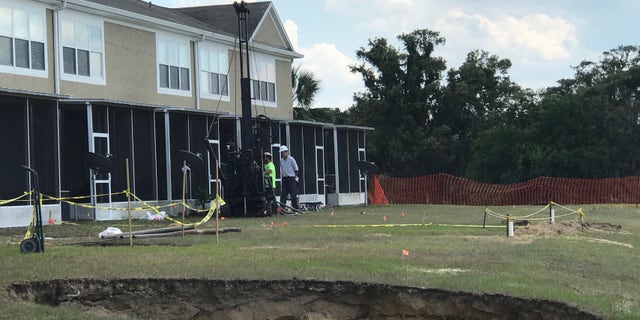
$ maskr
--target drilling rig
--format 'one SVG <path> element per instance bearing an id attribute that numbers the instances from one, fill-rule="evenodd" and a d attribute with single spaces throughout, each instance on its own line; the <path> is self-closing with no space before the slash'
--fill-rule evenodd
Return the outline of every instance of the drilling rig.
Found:
<path id="1" fill-rule="evenodd" d="M 241 101 L 240 142 L 236 145 L 230 144 L 226 146 L 228 153 L 228 158 L 223 160 L 224 164 L 222 167 L 225 202 L 229 205 L 230 215 L 241 216 L 262 216 L 267 214 L 268 205 L 263 172 L 263 149 L 260 145 L 264 143 L 269 146 L 270 142 L 257 138 L 256 130 L 252 128 L 251 107 L 251 76 L 250 69 L 248 17 L 250 13 L 246 3 L 242 1 L 233 3 L 238 19 L 238 31 Z"/>

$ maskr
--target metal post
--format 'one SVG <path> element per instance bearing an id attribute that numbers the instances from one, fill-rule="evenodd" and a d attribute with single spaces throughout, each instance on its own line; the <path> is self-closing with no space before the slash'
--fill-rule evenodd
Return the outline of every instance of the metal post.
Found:
<path id="1" fill-rule="evenodd" d="M 507 237 L 514 237 L 514 221 L 512 220 L 510 215 L 507 215 Z"/>
<path id="2" fill-rule="evenodd" d="M 127 194 L 127 207 L 128 213 L 129 235 L 129 240 L 130 246 L 133 246 L 133 242 L 132 240 L 133 236 L 132 231 L 132 219 L 131 210 L 130 181 L 129 164 L 129 160 L 130 159 L 126 158 L 126 175 L 127 191 L 126 196 Z"/>

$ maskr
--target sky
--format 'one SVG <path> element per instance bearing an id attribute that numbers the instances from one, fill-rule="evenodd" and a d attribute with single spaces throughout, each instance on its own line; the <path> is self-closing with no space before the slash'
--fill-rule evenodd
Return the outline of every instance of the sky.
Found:
<path id="1" fill-rule="evenodd" d="M 397 49 L 402 50 L 396 36 L 419 29 L 427 29 L 439 32 L 446 40 L 445 44 L 436 48 L 434 55 L 445 59 L 448 69 L 459 68 L 470 51 L 483 50 L 499 57 L 511 60 L 512 66 L 509 72 L 511 79 L 522 87 L 536 90 L 556 85 L 558 80 L 573 77 L 573 68 L 583 60 L 598 61 L 603 53 L 622 45 L 640 45 L 640 1 L 634 0 L 368 0 L 271 0 L 295 50 L 305 57 L 294 60 L 294 65 L 312 72 L 321 82 L 321 89 L 312 106 L 347 109 L 352 105 L 354 94 L 365 90 L 361 77 L 349 71 L 349 66 L 362 63 L 356 57 L 356 51 L 362 48 L 367 49 L 369 39 L 384 38 Z M 234 3 L 227 0 L 151 0 L 155 4 L 168 7 L 182 7 Z"/>

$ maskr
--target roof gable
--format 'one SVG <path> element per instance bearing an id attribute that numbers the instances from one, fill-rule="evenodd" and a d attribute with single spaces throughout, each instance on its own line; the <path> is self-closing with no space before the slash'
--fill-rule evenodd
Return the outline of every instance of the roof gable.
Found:
<path id="1" fill-rule="evenodd" d="M 258 42 L 282 48 L 293 51 L 293 47 L 290 42 L 282 24 L 271 2 L 258 2 L 246 3 L 249 10 L 247 25 L 250 39 L 255 40 Z M 228 34 L 237 35 L 238 31 L 238 20 L 234 5 L 209 5 L 211 6 L 189 7 L 175 9 L 208 25 L 216 28 Z"/>
<path id="2" fill-rule="evenodd" d="M 254 32 L 252 36 L 253 41 L 290 50 L 293 50 L 292 46 L 282 25 L 273 7 L 270 8 L 262 18 L 261 21 Z"/>

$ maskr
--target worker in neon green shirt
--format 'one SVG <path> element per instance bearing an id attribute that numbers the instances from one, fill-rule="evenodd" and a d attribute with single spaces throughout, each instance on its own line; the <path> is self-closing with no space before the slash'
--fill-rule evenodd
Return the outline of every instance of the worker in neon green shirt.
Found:
<path id="1" fill-rule="evenodd" d="M 264 152 L 264 172 L 265 188 L 266 198 L 269 203 L 268 210 L 265 214 L 271 215 L 275 214 L 277 208 L 277 204 L 275 202 L 275 190 L 276 186 L 275 175 L 275 166 L 272 160 L 272 155 L 268 152 Z"/>
<path id="2" fill-rule="evenodd" d="M 272 161 L 272 157 L 271 153 L 267 152 L 264 152 L 264 161 L 265 163 L 264 166 L 265 184 L 268 188 L 269 186 L 273 189 L 275 189 L 276 185 L 275 176 L 275 166 Z"/>

